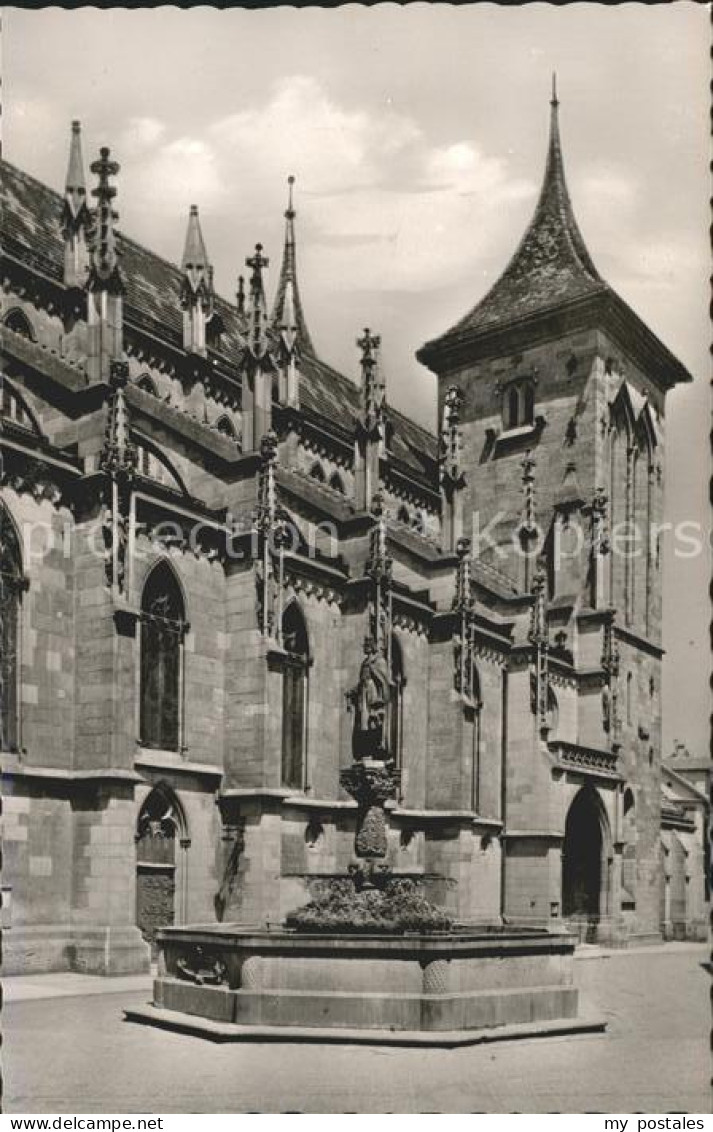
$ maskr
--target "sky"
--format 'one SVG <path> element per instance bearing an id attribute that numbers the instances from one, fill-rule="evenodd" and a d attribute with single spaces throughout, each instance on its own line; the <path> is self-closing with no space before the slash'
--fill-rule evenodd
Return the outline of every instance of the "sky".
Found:
<path id="1" fill-rule="evenodd" d="M 531 217 L 545 165 L 551 72 L 556 69 L 567 180 L 580 227 L 599 272 L 696 376 L 693 385 L 674 390 L 667 407 L 666 520 L 697 523 L 708 538 L 709 420 L 709 14 L 705 4 L 471 5 L 421 4 L 254 10 L 3 9 L 4 156 L 60 191 L 64 183 L 70 122 L 81 119 L 86 164 L 105 143 L 121 165 L 117 203 L 122 230 L 174 262 L 181 258 L 188 207 L 196 202 L 220 293 L 232 297 L 246 257 L 259 239 L 271 258 L 268 285 L 276 283 L 282 245 L 287 175 L 295 175 L 300 284 L 308 324 L 320 356 L 352 377 L 359 371 L 355 339 L 364 325 L 380 333 L 389 400 L 427 425 L 435 426 L 435 378 L 415 361 L 415 350 L 471 308 L 501 272 Z M 709 551 L 682 559 L 672 537 L 664 547 L 664 754 L 678 738 L 702 754 L 709 744 Z"/>

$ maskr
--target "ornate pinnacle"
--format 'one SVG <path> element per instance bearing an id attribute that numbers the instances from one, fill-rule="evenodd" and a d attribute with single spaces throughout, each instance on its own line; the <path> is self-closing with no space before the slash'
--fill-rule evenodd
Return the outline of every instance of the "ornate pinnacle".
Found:
<path id="1" fill-rule="evenodd" d="M 462 612 L 466 612 L 473 607 L 471 540 L 465 537 L 460 537 L 456 546 L 456 553 L 458 557 L 458 563 L 456 571 L 456 584 L 453 608 Z"/>
<path id="2" fill-rule="evenodd" d="M 285 212 L 285 218 L 289 221 L 294 220 L 296 214 L 293 205 L 293 188 L 295 181 L 294 175 L 290 175 L 288 178 L 288 206 Z"/>
<path id="3" fill-rule="evenodd" d="M 460 477 L 461 452 L 460 411 L 464 399 L 462 391 L 459 387 L 454 385 L 449 388 L 444 398 L 443 417 L 440 451 L 441 477 L 442 483 L 448 479 L 455 483 Z"/>
<path id="4" fill-rule="evenodd" d="M 65 190 L 64 229 L 74 230 L 88 220 L 88 211 L 86 203 L 86 187 L 81 145 L 81 129 L 80 122 L 76 120 L 72 122 L 72 132 L 70 144 L 70 151 Z"/>
<path id="5" fill-rule="evenodd" d="M 251 324 L 248 339 L 248 345 L 251 353 L 256 360 L 260 360 L 265 354 L 267 350 L 267 314 L 262 272 L 269 264 L 269 259 L 262 255 L 263 246 L 258 242 L 255 247 L 255 254 L 251 257 L 246 258 L 246 264 L 252 271 L 250 283 L 250 312 Z"/>
<path id="6" fill-rule="evenodd" d="M 523 516 L 521 528 L 523 532 L 527 534 L 534 533 L 536 528 L 535 501 L 535 478 L 534 471 L 536 464 L 529 448 L 521 463 L 523 471 L 522 477 L 523 489 L 525 498 Z"/>
<path id="7" fill-rule="evenodd" d="M 182 265 L 184 280 L 182 291 L 182 301 L 186 306 L 195 295 L 207 300 L 212 296 L 212 269 L 210 265 L 200 225 L 197 205 L 191 205 L 189 215 Z"/>
<path id="8" fill-rule="evenodd" d="M 243 275 L 239 275 L 237 283 L 236 302 L 238 313 L 242 315 L 245 311 L 245 281 Z"/>
<path id="9" fill-rule="evenodd" d="M 362 352 L 360 363 L 362 372 L 362 401 L 365 418 L 368 423 L 381 414 L 384 402 L 384 388 L 378 377 L 378 353 L 381 343 L 380 335 L 372 335 L 369 328 L 365 328 L 362 337 L 356 340 L 356 344 Z"/>
<path id="10" fill-rule="evenodd" d="M 256 517 L 256 528 L 265 535 L 271 531 L 275 518 L 277 509 L 274 470 L 277 459 L 277 449 L 278 439 L 274 431 L 270 431 L 262 437 L 260 448 L 261 467 L 259 477 L 258 502 Z"/>
<path id="11" fill-rule="evenodd" d="M 113 209 L 112 202 L 117 192 L 116 187 L 110 184 L 109 177 L 117 175 L 120 170 L 120 165 L 110 158 L 110 149 L 103 146 L 100 150 L 100 157 L 90 165 L 91 172 L 98 176 L 99 182 L 92 194 L 97 200 L 97 206 L 93 221 L 92 280 L 95 286 L 105 284 L 113 277 L 118 282 L 118 255 L 115 241 L 114 222 L 118 219 L 118 215 Z"/>
<path id="12" fill-rule="evenodd" d="M 592 550 L 594 554 L 605 555 L 609 552 L 609 542 L 607 526 L 608 510 L 608 497 L 602 487 L 597 487 L 591 505 L 592 527 Z"/>
<path id="13" fill-rule="evenodd" d="M 538 561 L 532 584 L 532 592 L 534 599 L 531 616 L 530 628 L 528 638 L 531 643 L 540 646 L 546 646 L 548 642 L 547 621 L 547 581 L 546 564 L 541 557 Z"/>
<path id="14" fill-rule="evenodd" d="M 391 576 L 392 561 L 387 552 L 387 533 L 386 514 L 383 495 L 379 490 L 373 497 L 370 508 L 370 512 L 374 519 L 375 523 L 370 539 L 370 551 L 367 572 L 372 579 L 379 582 L 383 580 L 389 581 Z"/>
<path id="15" fill-rule="evenodd" d="M 246 257 L 246 265 L 252 269 L 253 273 L 251 277 L 251 295 L 261 294 L 263 290 L 262 275 L 262 269 L 269 266 L 269 258 L 262 255 L 263 245 L 258 242 L 255 246 L 255 254 L 251 257 Z"/>
<path id="16" fill-rule="evenodd" d="M 100 461 L 102 470 L 112 475 L 120 473 L 131 474 L 137 465 L 137 455 L 136 448 L 130 438 L 129 417 L 124 391 L 128 382 L 128 363 L 121 361 L 114 361 L 110 371 L 110 385 L 113 391 L 109 407 L 106 431 Z"/>

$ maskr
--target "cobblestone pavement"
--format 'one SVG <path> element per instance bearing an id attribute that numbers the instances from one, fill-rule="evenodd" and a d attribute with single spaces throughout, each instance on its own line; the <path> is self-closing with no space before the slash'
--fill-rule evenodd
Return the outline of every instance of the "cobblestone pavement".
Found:
<path id="1" fill-rule="evenodd" d="M 607 1034 L 538 1039 L 450 1050 L 275 1044 L 216 1045 L 199 1039 L 123 1022 L 122 1008 L 146 1001 L 146 992 L 116 987 L 112 993 L 9 1002 L 3 1009 L 5 1112 L 144 1112 L 464 1113 L 469 1112 L 709 1112 L 707 1035 L 709 1027 L 707 948 L 625 953 L 576 962 L 576 978 L 588 1005 L 604 1013 L 610 1023 Z"/>

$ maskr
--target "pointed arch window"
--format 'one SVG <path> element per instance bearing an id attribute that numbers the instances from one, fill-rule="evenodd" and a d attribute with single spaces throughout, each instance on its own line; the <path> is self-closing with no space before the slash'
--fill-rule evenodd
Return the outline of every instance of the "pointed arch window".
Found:
<path id="1" fill-rule="evenodd" d="M 345 489 L 343 481 L 338 472 L 334 472 L 329 479 L 329 485 L 331 489 L 336 491 L 343 495 L 345 494 Z"/>
<path id="2" fill-rule="evenodd" d="M 304 790 L 306 783 L 306 770 L 309 650 L 309 641 L 304 616 L 297 602 L 293 601 L 288 604 L 282 617 L 281 638 L 285 654 L 283 665 L 282 772 L 282 784 L 287 787 Z"/>
<path id="3" fill-rule="evenodd" d="M 165 563 L 160 563 L 150 574 L 144 587 L 141 604 L 140 689 L 140 741 L 143 746 L 169 751 L 179 751 L 182 727 L 183 645 L 187 628 L 185 608 L 179 584 L 171 568 Z"/>
<path id="4" fill-rule="evenodd" d="M 399 508 L 397 514 L 397 521 L 406 525 L 410 525 L 411 519 L 410 513 L 408 507 L 403 503 Z"/>
<path id="5" fill-rule="evenodd" d="M 323 467 L 319 462 L 315 462 L 310 469 L 309 476 L 320 483 L 325 483 L 325 475 Z"/>
<path id="6" fill-rule="evenodd" d="M 0 751 L 16 751 L 19 746 L 19 687 L 20 609 L 24 580 L 19 540 L 13 524 L 5 508 L 0 505 Z"/>

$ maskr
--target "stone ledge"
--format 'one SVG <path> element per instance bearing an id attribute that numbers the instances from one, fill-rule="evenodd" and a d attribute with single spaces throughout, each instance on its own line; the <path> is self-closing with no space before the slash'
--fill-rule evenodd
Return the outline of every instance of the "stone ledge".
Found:
<path id="1" fill-rule="evenodd" d="M 593 1015 L 570 1019 L 508 1024 L 493 1028 L 465 1031 L 391 1031 L 320 1027 L 252 1025 L 244 1026 L 214 1021 L 148 1005 L 142 1008 L 123 1010 L 126 1021 L 149 1025 L 217 1042 L 302 1042 L 454 1048 L 462 1046 L 511 1040 L 605 1032 L 607 1022 L 599 1016 Z"/>

